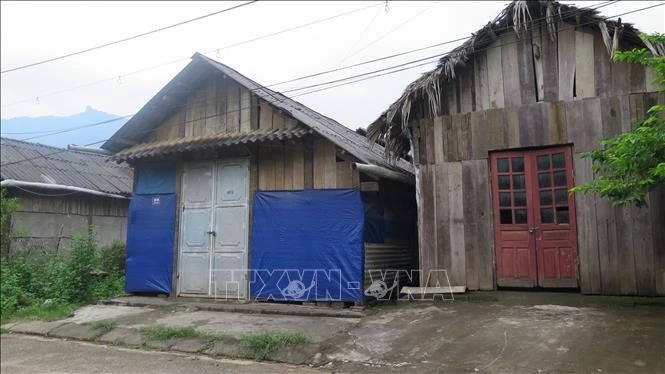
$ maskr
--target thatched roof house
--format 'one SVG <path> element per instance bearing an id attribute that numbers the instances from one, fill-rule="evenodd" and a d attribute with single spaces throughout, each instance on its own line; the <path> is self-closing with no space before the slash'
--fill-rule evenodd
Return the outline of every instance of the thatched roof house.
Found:
<path id="1" fill-rule="evenodd" d="M 437 67 L 407 86 L 403 94 L 367 129 L 369 139 L 385 142 L 388 159 L 413 151 L 418 207 L 419 266 L 422 272 L 421 287 L 443 285 L 449 278 L 452 285 L 477 290 L 511 287 L 575 288 L 585 293 L 665 295 L 665 216 L 665 191 L 653 191 L 647 198 L 648 208 L 614 208 L 609 200 L 590 195 L 570 195 L 567 190 L 596 177 L 590 160 L 580 155 L 601 146 L 601 140 L 631 129 L 653 104 L 665 102 L 665 93 L 654 85 L 654 72 L 641 65 L 615 62 L 610 58 L 615 51 L 643 46 L 662 56 L 665 48 L 644 43 L 634 26 L 603 17 L 596 9 L 570 6 L 551 1 L 513 1 L 495 18 L 463 44 L 440 59 Z"/>

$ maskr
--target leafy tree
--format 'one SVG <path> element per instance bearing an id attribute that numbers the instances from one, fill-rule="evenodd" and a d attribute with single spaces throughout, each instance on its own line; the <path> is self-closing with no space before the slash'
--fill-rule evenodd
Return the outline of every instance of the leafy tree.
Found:
<path id="1" fill-rule="evenodd" d="M 610 199 L 615 207 L 630 204 L 638 206 L 646 206 L 646 197 L 649 192 L 665 184 L 665 103 L 659 103 L 649 109 L 647 118 L 639 121 L 635 129 L 601 141 L 603 148 L 583 153 L 581 157 L 592 158 L 593 169 L 599 176 L 591 182 L 574 187 L 571 191 L 575 193 L 584 192 L 593 192 Z M 652 68 L 656 76 L 655 81 L 660 87 L 665 88 L 665 34 L 641 35 L 647 48 L 635 49 L 628 51 L 617 51 L 613 57 L 614 61 L 641 64 Z"/>

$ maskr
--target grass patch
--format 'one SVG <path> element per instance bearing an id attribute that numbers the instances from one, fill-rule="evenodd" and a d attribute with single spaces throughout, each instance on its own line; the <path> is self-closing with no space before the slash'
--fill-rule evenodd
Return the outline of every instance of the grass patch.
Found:
<path id="1" fill-rule="evenodd" d="M 2 315 L 1 320 L 2 324 L 20 320 L 36 320 L 53 321 L 58 320 L 72 316 L 74 311 L 78 308 L 78 305 L 54 302 L 50 303 L 45 303 L 35 304 L 25 307 L 14 312 Z"/>
<path id="2" fill-rule="evenodd" d="M 5 328 L 0 328 L 0 334 L 4 334 L 12 332 L 9 329 Z"/>
<path id="3" fill-rule="evenodd" d="M 265 333 L 243 336 L 240 340 L 240 344 L 246 351 L 250 357 L 259 360 L 263 360 L 279 348 L 284 346 L 304 344 L 310 341 L 303 333 L 286 333 L 264 332 Z"/>
<path id="4" fill-rule="evenodd" d="M 145 327 L 144 331 L 145 335 L 150 339 L 155 340 L 167 340 L 177 338 L 193 337 L 197 337 L 201 336 L 201 333 L 194 329 L 189 327 L 185 328 L 176 327 L 158 326 Z"/>
<path id="5" fill-rule="evenodd" d="M 116 321 L 111 321 L 105 320 L 107 321 L 97 321 L 89 325 L 94 329 L 111 330 L 115 329 L 116 325 Z"/>

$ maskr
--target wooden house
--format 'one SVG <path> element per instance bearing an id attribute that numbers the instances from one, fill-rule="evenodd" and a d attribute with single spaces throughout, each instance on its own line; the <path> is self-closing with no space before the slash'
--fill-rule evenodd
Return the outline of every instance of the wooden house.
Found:
<path id="1" fill-rule="evenodd" d="M 654 73 L 640 65 L 613 62 L 610 56 L 617 50 L 646 47 L 633 26 L 601 17 L 596 10 L 565 5 L 552 1 L 513 1 L 505 10 L 463 44 L 440 59 L 437 67 L 409 85 L 401 97 L 368 128 L 369 138 L 387 140 L 387 150 L 397 156 L 409 150 L 402 139 L 409 138 L 415 162 L 419 200 L 419 258 L 421 270 L 447 269 L 453 285 L 473 290 L 491 290 L 500 287 L 572 288 L 588 294 L 616 294 L 665 295 L 665 190 L 650 192 L 647 208 L 613 207 L 609 200 L 592 195 L 568 195 L 569 188 L 595 178 L 590 159 L 581 157 L 581 153 L 602 147 L 601 140 L 634 128 L 635 121 L 644 118 L 650 105 L 665 103 L 665 94 L 653 84 Z M 437 279 L 433 277 L 421 286 L 433 286 Z"/>
<path id="2" fill-rule="evenodd" d="M 415 246 L 415 208 L 413 166 L 403 160 L 388 162 L 383 156 L 382 146 L 372 146 L 365 137 L 335 121 L 283 95 L 253 81 L 227 66 L 196 53 L 192 61 L 101 147 L 116 153 L 112 158 L 134 164 L 136 172 L 135 196 L 146 195 L 175 194 L 175 222 L 165 219 L 171 211 L 164 211 L 165 239 L 157 248 L 148 249 L 155 243 L 128 244 L 128 277 L 131 277 L 130 252 L 155 250 L 153 258 L 169 258 L 169 265 L 159 264 L 173 279 L 161 280 L 160 287 L 134 290 L 166 292 L 175 295 L 215 297 L 225 294 L 243 298 L 249 298 L 247 271 L 251 268 L 253 247 L 253 207 L 257 191 L 294 191 L 293 197 L 300 191 L 343 189 L 362 190 L 362 199 L 368 208 L 377 199 L 385 237 L 365 245 L 364 269 L 400 266 L 412 268 L 412 250 Z M 225 269 L 241 269 L 240 278 L 217 276 Z M 148 219 L 134 218 L 130 207 L 129 227 L 145 224 Z M 406 227 L 400 238 L 389 238 L 395 231 L 385 227 Z M 167 200 L 157 198 L 156 202 L 161 205 Z M 368 210 L 365 220 L 374 214 Z M 275 225 L 283 223 L 274 217 Z M 307 231 L 307 223 L 301 229 Z"/>
<path id="3" fill-rule="evenodd" d="M 87 234 L 92 229 L 100 246 L 109 246 L 116 242 L 125 242 L 127 213 L 131 195 L 133 171 L 129 165 L 107 162 L 108 156 L 91 149 L 72 147 L 65 149 L 2 137 L 0 149 L 2 163 L 0 170 L 0 186 L 7 191 L 9 196 L 18 198 L 19 209 L 11 215 L 12 239 L 8 249 L 3 247 L 3 251 L 56 254 L 66 252 L 74 236 Z"/>

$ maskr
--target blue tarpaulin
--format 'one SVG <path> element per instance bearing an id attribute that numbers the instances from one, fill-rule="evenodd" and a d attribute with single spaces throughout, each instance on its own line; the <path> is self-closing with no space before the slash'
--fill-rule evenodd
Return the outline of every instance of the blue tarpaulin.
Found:
<path id="1" fill-rule="evenodd" d="M 250 290 L 253 299 L 276 300 L 362 301 L 363 297 L 364 246 L 363 242 L 364 220 L 364 210 L 359 190 L 354 189 L 332 189 L 326 190 L 283 191 L 275 192 L 257 191 L 254 196 Z"/>
<path id="2" fill-rule="evenodd" d="M 176 194 L 139 194 L 133 196 L 129 206 L 126 251 L 126 275 L 125 292 L 147 292 L 170 293 L 172 281 L 172 268 L 175 221 Z"/>
<path id="3" fill-rule="evenodd" d="M 176 166 L 171 162 L 148 162 L 136 165 L 137 177 L 135 191 L 136 194 L 158 194 L 175 193 L 175 184 Z"/>

